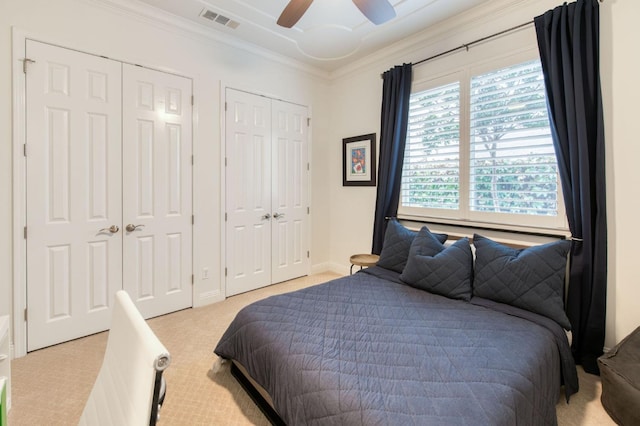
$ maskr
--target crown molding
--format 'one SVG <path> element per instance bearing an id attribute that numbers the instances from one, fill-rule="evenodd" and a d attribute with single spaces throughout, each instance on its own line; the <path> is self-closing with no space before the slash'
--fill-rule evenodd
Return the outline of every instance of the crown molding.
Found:
<path id="1" fill-rule="evenodd" d="M 215 43 L 242 50 L 246 52 L 283 65 L 290 67 L 322 79 L 329 79 L 330 73 L 326 71 L 279 54 L 269 50 L 198 24 L 182 17 L 158 9 L 137 0 L 79 0 L 84 2 L 119 14 L 146 24 L 158 27 L 166 31 L 173 32 L 202 41 Z"/>
<path id="2" fill-rule="evenodd" d="M 458 40 L 463 27 L 463 33 L 468 34 L 486 28 L 488 23 L 499 22 L 507 29 L 513 22 L 513 16 L 524 9 L 536 9 L 540 13 L 557 5 L 557 0 L 495 0 L 481 4 L 459 14 L 435 24 L 415 35 L 406 38 L 335 70 L 329 71 L 302 62 L 224 33 L 216 31 L 187 19 L 153 7 L 137 0 L 79 0 L 110 10 L 141 22 L 203 41 L 216 43 L 231 47 L 298 70 L 318 78 L 330 81 L 360 72 L 365 69 L 380 67 L 382 72 L 388 67 L 400 62 L 415 62 L 423 59 L 424 53 L 432 46 L 439 51 L 444 46 L 451 48 L 459 46 L 449 40 Z"/>
<path id="3" fill-rule="evenodd" d="M 416 62 L 424 58 L 424 52 L 429 50 L 430 46 L 438 46 L 437 50 L 431 53 L 439 53 L 445 44 L 444 50 L 462 45 L 454 41 L 459 38 L 461 32 L 466 34 L 486 28 L 488 23 L 501 22 L 500 27 L 491 27 L 498 31 L 523 22 L 513 22 L 515 13 L 524 9 L 539 8 L 542 14 L 547 8 L 555 6 L 558 0 L 495 0 L 480 5 L 440 22 L 426 29 L 419 33 L 384 48 L 362 59 L 351 63 L 335 71 L 330 74 L 331 79 L 335 79 L 376 67 L 384 68 L 378 71 L 385 72 L 387 67 L 403 62 Z M 481 34 L 485 36 L 490 34 Z M 464 40 L 468 42 L 473 40 Z"/>

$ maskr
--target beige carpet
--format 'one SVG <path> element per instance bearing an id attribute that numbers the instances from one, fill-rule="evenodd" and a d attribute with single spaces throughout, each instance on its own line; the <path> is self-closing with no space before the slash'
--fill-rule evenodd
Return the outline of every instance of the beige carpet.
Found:
<path id="1" fill-rule="evenodd" d="M 149 324 L 173 356 L 171 366 L 164 372 L 168 387 L 166 400 L 161 411 L 160 425 L 268 425 L 267 420 L 230 374 L 228 367 L 217 373 L 209 371 L 216 358 L 212 349 L 238 311 L 247 304 L 271 295 L 294 290 L 327 281 L 338 275 L 327 273 L 302 278 L 229 298 L 223 302 L 201 308 L 189 309 L 149 320 Z M 12 362 L 12 408 L 9 414 L 9 425 L 76 425 L 101 364 L 107 338 L 106 332 L 34 352 Z M 599 378 L 585 373 L 579 368 L 580 392 L 572 397 L 570 404 L 559 402 L 557 408 L 560 425 L 614 425 L 601 406 L 599 398 L 601 390 Z"/>

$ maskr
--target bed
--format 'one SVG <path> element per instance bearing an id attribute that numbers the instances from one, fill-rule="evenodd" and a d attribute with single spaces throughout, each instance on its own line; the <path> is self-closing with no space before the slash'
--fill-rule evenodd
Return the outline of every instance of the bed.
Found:
<path id="1" fill-rule="evenodd" d="M 386 235 L 381 261 L 388 267 L 377 266 L 319 285 L 261 300 L 241 309 L 213 351 L 223 359 L 233 361 L 236 374 L 248 389 L 260 391 L 257 400 L 268 403 L 271 423 L 295 425 L 333 424 L 342 425 L 444 424 L 449 425 L 557 425 L 555 406 L 563 389 L 566 398 L 578 390 L 577 376 L 565 330 L 558 322 L 547 315 L 522 308 L 523 302 L 504 303 L 505 297 L 486 298 L 474 293 L 472 282 L 483 276 L 477 262 L 487 253 L 479 236 L 476 248 L 476 266 L 468 274 L 469 295 L 458 290 L 426 289 L 411 278 L 412 258 L 428 257 L 431 270 L 417 269 L 416 277 L 438 276 L 431 281 L 451 281 L 467 263 L 468 241 L 445 247 L 441 243 L 435 255 L 424 248 L 425 237 L 434 248 L 434 235 L 426 231 L 422 249 L 416 247 L 415 232 L 404 257 L 404 265 L 389 268 Z M 517 257 L 528 257 L 528 250 L 517 250 Z M 456 259 L 449 252 L 464 253 Z"/>

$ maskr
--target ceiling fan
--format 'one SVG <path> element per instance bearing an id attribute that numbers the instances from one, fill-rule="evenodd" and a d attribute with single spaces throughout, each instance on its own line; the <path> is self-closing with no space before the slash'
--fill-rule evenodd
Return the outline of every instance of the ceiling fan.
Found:
<path id="1" fill-rule="evenodd" d="M 361 12 L 375 25 L 379 25 L 395 17 L 395 10 L 388 0 L 352 0 Z M 290 0 L 277 21 L 278 25 L 291 29 L 304 14 L 314 0 Z"/>

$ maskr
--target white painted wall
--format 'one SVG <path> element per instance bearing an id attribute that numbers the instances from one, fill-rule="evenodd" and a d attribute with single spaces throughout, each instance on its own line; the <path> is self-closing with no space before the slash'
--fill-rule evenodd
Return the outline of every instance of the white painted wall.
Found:
<path id="1" fill-rule="evenodd" d="M 12 296 L 12 114 L 11 110 L 12 72 L 11 32 L 13 27 L 37 39 L 62 46 L 176 73 L 192 78 L 194 85 L 196 123 L 194 127 L 194 212 L 196 219 L 194 230 L 194 271 L 196 275 L 194 305 L 198 306 L 222 299 L 224 292 L 222 278 L 224 266 L 221 262 L 221 215 L 223 203 L 221 196 L 221 86 L 225 85 L 264 94 L 309 106 L 312 117 L 311 141 L 312 173 L 312 214 L 311 247 L 313 271 L 326 268 L 328 257 L 328 191 L 325 184 L 328 118 L 328 76 L 303 68 L 281 58 L 246 51 L 203 35 L 154 21 L 134 13 L 124 12 L 97 0 L 3 0 L 0 7 L 0 127 L 0 205 L 0 286 L 0 314 L 10 313 Z M 211 278 L 202 281 L 200 271 L 205 267 L 209 268 Z M 143 7 L 135 2 L 128 1 L 132 6 Z"/>
<path id="2" fill-rule="evenodd" d="M 610 348 L 640 325 L 640 279 L 637 268 L 640 250 L 635 234 L 640 210 L 640 191 L 637 186 L 640 181 L 640 144 L 638 138 L 638 101 L 640 97 L 640 82 L 637 77 L 640 66 L 640 52 L 636 43 L 640 38 L 640 2 L 633 0 L 606 0 L 601 5 L 601 80 L 603 88 L 605 123 L 605 135 L 607 143 L 607 209 L 609 238 L 608 242 L 609 258 L 608 266 L 609 276 L 607 312 L 607 330 L 605 346 Z"/>
<path id="3" fill-rule="evenodd" d="M 340 164 L 342 155 L 340 142 L 342 138 L 372 132 L 379 134 L 382 85 L 380 74 L 393 66 L 408 62 L 414 62 L 493 33 L 526 22 L 562 3 L 557 0 L 529 0 L 515 1 L 501 0 L 482 6 L 482 10 L 470 11 L 427 31 L 419 36 L 382 51 L 364 61 L 353 64 L 336 75 L 331 87 L 335 100 L 332 108 L 333 142 L 330 155 L 331 197 L 331 224 L 330 261 L 333 269 L 344 273 L 348 271 L 350 254 L 370 252 L 376 192 L 372 187 L 342 187 Z M 637 307 L 640 299 L 640 282 L 635 264 L 640 256 L 640 249 L 633 234 L 640 205 L 637 183 L 640 179 L 640 145 L 637 140 L 637 103 L 640 98 L 640 85 L 636 74 L 640 66 L 636 43 L 640 36 L 640 2 L 629 0 L 606 0 L 601 5 L 601 78 L 603 87 L 607 148 L 607 178 L 609 233 L 609 262 L 607 331 L 605 346 L 610 348 L 640 324 L 640 311 Z M 527 30 L 535 44 L 535 32 L 532 25 Z M 424 72 L 419 66 L 414 69 L 414 74 Z M 463 51 L 454 55 L 466 55 Z"/>

